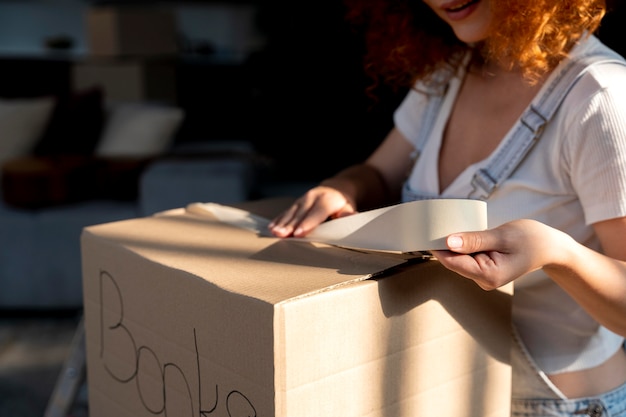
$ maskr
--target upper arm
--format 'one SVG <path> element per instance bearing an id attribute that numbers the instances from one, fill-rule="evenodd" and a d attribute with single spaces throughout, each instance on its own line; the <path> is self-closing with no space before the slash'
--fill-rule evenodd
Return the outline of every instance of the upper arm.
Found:
<path id="1" fill-rule="evenodd" d="M 594 229 L 599 239 L 603 249 L 603 253 L 610 257 L 624 261 L 626 261 L 626 217 L 621 217 L 598 222 L 593 224 Z"/>
<path id="2" fill-rule="evenodd" d="M 393 128 L 379 146 L 369 157 L 365 162 L 369 165 L 376 168 L 385 181 L 390 190 L 399 190 L 407 177 L 413 165 L 412 155 L 414 147 L 397 128 Z"/>

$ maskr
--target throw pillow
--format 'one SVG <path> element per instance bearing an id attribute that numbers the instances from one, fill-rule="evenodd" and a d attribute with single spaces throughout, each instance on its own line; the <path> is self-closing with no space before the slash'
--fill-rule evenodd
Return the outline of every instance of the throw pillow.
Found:
<path id="1" fill-rule="evenodd" d="M 113 108 L 95 152 L 98 157 L 153 157 L 164 153 L 170 146 L 184 118 L 184 112 L 181 108 L 170 106 L 141 103 L 127 103 L 119 104 Z"/>
<path id="2" fill-rule="evenodd" d="M 97 87 L 82 91 L 74 92 L 66 96 L 59 97 L 51 117 L 51 120 L 43 136 L 36 146 L 33 152 L 36 155 L 91 155 L 93 152 L 100 137 L 104 123 L 103 92 L 101 88 Z"/>
<path id="3" fill-rule="evenodd" d="M 49 122 L 55 102 L 54 98 L 50 96 L 45 97 L 6 99 L 0 99 L 0 166 L 6 161 L 18 157 L 25 156 L 31 153 L 36 143 L 42 136 Z"/>

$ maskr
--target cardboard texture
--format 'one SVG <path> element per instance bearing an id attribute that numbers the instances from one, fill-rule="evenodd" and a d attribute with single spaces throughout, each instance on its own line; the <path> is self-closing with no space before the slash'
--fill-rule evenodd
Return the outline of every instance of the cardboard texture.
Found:
<path id="1" fill-rule="evenodd" d="M 359 417 L 410 417 L 434 415 L 441 417 L 509 417 L 510 387 L 509 345 L 511 288 L 485 292 L 472 282 L 446 270 L 436 261 L 344 249 L 320 244 L 267 237 L 178 208 L 155 216 L 86 227 L 81 237 L 90 417 L 192 416 Z M 256 202 L 243 207 L 266 218 L 278 211 Z"/>
<path id="2" fill-rule="evenodd" d="M 86 15 L 87 36 L 90 53 L 95 56 L 119 57 L 124 56 L 141 56 L 172 55 L 178 52 L 177 38 L 178 39 L 176 16 L 172 10 L 152 7 L 128 6 L 97 6 L 89 8 Z"/>

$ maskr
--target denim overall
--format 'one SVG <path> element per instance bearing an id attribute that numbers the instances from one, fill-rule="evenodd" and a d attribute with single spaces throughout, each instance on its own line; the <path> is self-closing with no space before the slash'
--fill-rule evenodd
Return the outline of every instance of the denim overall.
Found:
<path id="1" fill-rule="evenodd" d="M 567 62 L 539 97 L 523 113 L 514 131 L 507 139 L 503 146 L 486 167 L 479 169 L 474 175 L 471 182 L 472 190 L 466 198 L 487 200 L 496 188 L 511 175 L 538 141 L 545 126 L 549 122 L 563 100 L 577 80 L 586 72 L 590 65 L 610 62 L 624 64 L 620 57 L 588 55 Z M 513 328 L 511 356 L 511 362 L 514 376 L 513 380 L 511 417 L 571 417 L 582 416 L 605 417 L 626 417 L 626 384 L 611 392 L 596 397 L 568 400 L 538 367 Z M 434 95 L 429 98 L 429 103 L 421 117 L 418 143 L 412 157 L 416 160 L 433 127 L 436 116 L 443 101 L 443 95 Z M 417 192 L 409 187 L 408 181 L 403 185 L 402 198 L 403 202 L 425 199 L 435 199 L 439 196 Z"/>

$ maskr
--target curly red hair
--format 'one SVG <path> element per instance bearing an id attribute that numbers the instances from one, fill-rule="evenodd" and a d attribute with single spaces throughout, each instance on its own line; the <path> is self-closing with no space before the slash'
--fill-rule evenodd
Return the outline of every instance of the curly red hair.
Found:
<path id="1" fill-rule="evenodd" d="M 432 81 L 429 77 L 443 66 L 452 70 L 458 66 L 462 57 L 470 47 L 458 40 L 449 26 L 443 21 L 422 0 L 345 0 L 348 9 L 347 20 L 364 31 L 367 51 L 365 55 L 365 71 L 376 83 L 383 81 L 394 87 L 412 87 L 417 80 Z M 480 46 L 483 59 L 497 62 L 509 69 L 516 68 L 531 82 L 552 68 L 563 58 L 574 43 L 586 34 L 595 33 L 607 9 L 606 0 L 492 0 L 491 4 L 494 22 L 505 22 L 494 26 L 488 39 Z"/>

